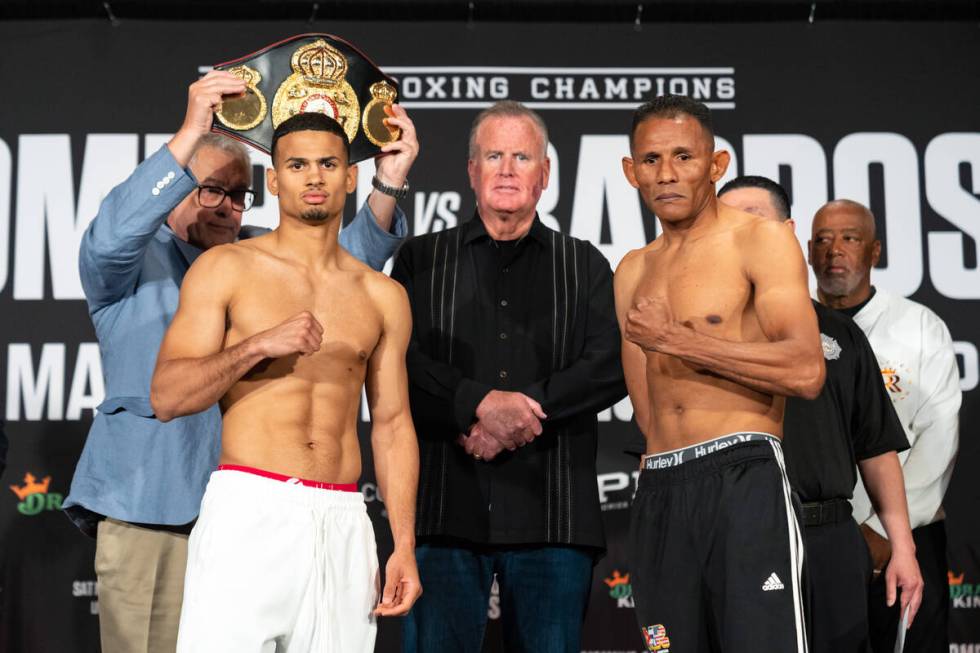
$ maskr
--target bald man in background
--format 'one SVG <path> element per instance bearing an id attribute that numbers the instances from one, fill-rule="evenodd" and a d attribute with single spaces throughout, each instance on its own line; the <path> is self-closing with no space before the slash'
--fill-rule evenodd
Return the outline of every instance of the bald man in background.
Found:
<path id="1" fill-rule="evenodd" d="M 925 306 L 874 287 L 870 281 L 871 270 L 879 261 L 882 246 L 875 234 L 875 217 L 865 206 L 849 200 L 837 200 L 824 205 L 814 216 L 808 257 L 818 282 L 818 297 L 821 303 L 851 316 L 868 337 L 877 359 L 887 389 L 912 449 L 900 454 L 916 556 L 925 583 L 920 614 L 906 635 L 905 650 L 920 653 L 948 652 L 947 622 L 949 608 L 943 498 L 950 479 L 958 443 L 958 415 L 961 399 L 958 371 L 949 331 L 942 319 Z M 871 584 L 869 610 L 872 648 L 877 653 L 892 653 L 901 616 L 897 605 L 886 607 L 883 599 L 886 589 L 881 572 L 895 552 L 897 544 L 889 539 L 862 483 L 856 486 L 852 506 L 871 552 L 876 577 Z"/>

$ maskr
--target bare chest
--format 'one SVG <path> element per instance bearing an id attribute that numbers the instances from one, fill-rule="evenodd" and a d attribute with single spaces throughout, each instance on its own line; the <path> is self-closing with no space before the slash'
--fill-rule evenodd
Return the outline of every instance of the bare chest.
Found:
<path id="1" fill-rule="evenodd" d="M 316 276 L 281 267 L 259 265 L 244 279 L 239 291 L 229 306 L 226 343 L 230 345 L 256 334 L 273 328 L 305 311 L 311 312 L 324 330 L 320 351 L 297 362 L 298 366 L 321 366 L 328 362 L 334 364 L 364 366 L 377 344 L 381 334 L 382 320 L 380 311 L 366 291 L 362 273 L 340 272 Z"/>
<path id="2" fill-rule="evenodd" d="M 752 287 L 744 272 L 740 258 L 722 242 L 713 240 L 677 248 L 650 252 L 645 262 L 646 273 L 637 288 L 634 300 L 644 297 L 663 297 L 669 303 L 675 319 L 700 331 L 715 331 L 729 333 L 740 330 L 745 318 L 751 311 Z"/>

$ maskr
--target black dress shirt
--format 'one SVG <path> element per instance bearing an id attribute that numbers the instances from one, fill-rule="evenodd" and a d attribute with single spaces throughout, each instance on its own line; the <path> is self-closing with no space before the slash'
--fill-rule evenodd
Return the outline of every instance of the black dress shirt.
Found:
<path id="1" fill-rule="evenodd" d="M 391 275 L 406 287 L 412 308 L 413 332 L 407 359 L 412 413 L 419 439 L 421 460 L 417 523 L 418 538 L 454 538 L 482 544 L 570 544 L 600 548 L 605 546 L 596 484 L 597 413 L 621 399 L 626 392 L 620 360 L 620 343 L 609 264 L 593 245 L 546 228 L 536 217 L 527 235 L 516 241 L 493 241 L 478 216 L 460 226 L 411 239 L 400 248 Z M 455 440 L 476 421 L 475 408 L 493 390 L 519 391 L 538 401 L 547 415 L 543 433 L 530 444 L 513 452 L 504 451 L 490 462 L 473 460 Z"/>
<path id="2" fill-rule="evenodd" d="M 786 402 L 783 445 L 789 481 L 804 503 L 851 497 L 857 481 L 855 463 L 890 451 L 903 451 L 909 448 L 906 436 L 884 385 L 874 353 L 864 333 L 848 316 L 813 301 L 817 314 L 827 371 L 825 384 L 819 396 L 812 401 L 791 397 Z"/>

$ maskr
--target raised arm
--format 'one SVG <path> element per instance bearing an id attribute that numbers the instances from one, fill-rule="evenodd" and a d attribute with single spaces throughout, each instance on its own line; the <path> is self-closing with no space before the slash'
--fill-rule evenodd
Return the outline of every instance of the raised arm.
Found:
<path id="1" fill-rule="evenodd" d="M 419 152 L 420 148 L 414 124 L 403 107 L 396 104 L 388 112 L 386 123 L 401 130 L 399 139 L 382 147 L 382 154 L 377 158 L 376 176 L 386 185 L 399 189 L 407 182 L 408 174 Z M 379 226 L 386 232 L 390 231 L 396 208 L 395 198 L 377 191 L 372 191 L 368 199 L 370 209 L 376 217 Z"/>
<path id="2" fill-rule="evenodd" d="M 379 272 L 407 235 L 407 225 L 404 212 L 398 208 L 394 197 L 373 190 L 350 224 L 341 230 L 339 240 L 341 245 L 357 258 Z M 394 104 L 389 114 L 388 123 L 402 131 L 399 140 L 382 147 L 382 155 L 378 157 L 376 175 L 384 184 L 396 188 L 402 187 L 419 152 L 419 147 L 414 126 L 403 107 Z"/>
<path id="3" fill-rule="evenodd" d="M 753 286 L 754 308 L 766 340 L 762 342 L 737 342 L 705 335 L 685 326 L 675 319 L 665 299 L 644 297 L 628 311 L 625 331 L 628 339 L 644 348 L 680 358 L 759 392 L 812 399 L 818 396 L 826 376 L 816 316 L 808 294 L 806 270 L 799 245 L 791 231 L 779 222 L 759 221 L 743 236 L 745 244 L 743 251 L 745 273 Z"/>
<path id="4" fill-rule="evenodd" d="M 234 281 L 240 273 L 241 262 L 235 244 L 213 248 L 200 256 L 188 272 L 182 284 L 179 307 L 162 343 L 151 385 L 151 401 L 156 417 L 162 421 L 202 411 L 217 403 L 242 376 L 263 359 L 283 357 L 297 353 L 309 354 L 319 349 L 323 330 L 311 313 L 303 312 L 268 330 L 255 335 L 227 348 L 222 349 L 226 329 L 227 311 L 233 295 Z"/>
<path id="5" fill-rule="evenodd" d="M 198 184 L 187 168 L 201 136 L 210 130 L 214 107 L 220 104 L 223 95 L 241 92 L 245 87 L 243 80 L 223 71 L 212 71 L 189 86 L 187 108 L 182 126 L 168 144 L 141 164 L 126 181 L 113 189 L 101 204 L 98 214 L 86 230 L 81 243 L 79 260 L 80 278 L 92 312 L 121 298 L 135 283 L 145 251 L 155 233 L 171 213 Z"/>
<path id="6" fill-rule="evenodd" d="M 197 183 L 189 172 L 176 161 L 167 147 L 163 146 L 160 150 L 141 163 L 128 179 L 112 189 L 101 203 L 97 214 L 84 233 L 79 249 L 79 273 L 85 295 L 92 312 L 117 301 L 134 287 L 140 271 L 140 264 L 153 237 L 172 211 L 194 188 Z M 167 179 L 162 189 L 157 188 L 157 183 Z"/>
<path id="7" fill-rule="evenodd" d="M 386 565 L 385 583 L 381 602 L 376 612 L 379 616 L 398 616 L 406 614 L 421 593 L 421 586 L 415 559 L 415 509 L 419 470 L 418 444 L 410 412 L 405 357 L 411 330 L 411 315 L 406 293 L 401 286 L 387 278 L 378 277 L 372 290 L 383 313 L 383 331 L 379 342 L 368 363 L 366 390 L 372 423 L 371 442 L 380 492 L 384 496 L 394 543 L 394 550 Z"/>
<path id="8" fill-rule="evenodd" d="M 394 222 L 390 230 L 382 225 L 384 221 L 373 212 L 371 198 L 380 193 L 373 192 L 367 201 L 363 203 L 351 223 L 341 229 L 338 240 L 340 245 L 356 258 L 377 271 L 381 271 L 407 235 L 407 227 L 405 215 L 394 203 L 394 198 L 389 198 L 392 204 L 387 223 Z"/>
<path id="9" fill-rule="evenodd" d="M 646 355 L 640 346 L 625 337 L 627 314 L 632 306 L 634 294 L 642 276 L 643 264 L 643 250 L 634 250 L 625 256 L 614 274 L 614 289 L 616 313 L 621 333 L 621 358 L 627 389 L 634 411 L 635 420 L 644 437 L 650 437 L 652 427 L 649 391 L 646 373 Z"/>

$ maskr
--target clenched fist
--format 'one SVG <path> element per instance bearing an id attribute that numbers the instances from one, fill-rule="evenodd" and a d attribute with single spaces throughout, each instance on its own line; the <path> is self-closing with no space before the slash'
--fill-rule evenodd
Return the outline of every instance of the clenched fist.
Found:
<path id="1" fill-rule="evenodd" d="M 657 351 L 662 351 L 667 342 L 670 335 L 676 324 L 670 305 L 664 297 L 642 297 L 637 299 L 626 315 L 624 334 L 626 339 L 646 350 Z"/>
<path id="2" fill-rule="evenodd" d="M 303 311 L 272 328 L 257 334 L 250 339 L 257 352 L 267 358 L 279 358 L 298 353 L 302 355 L 310 355 L 319 350 L 324 331 L 322 326 L 309 311 Z"/>

